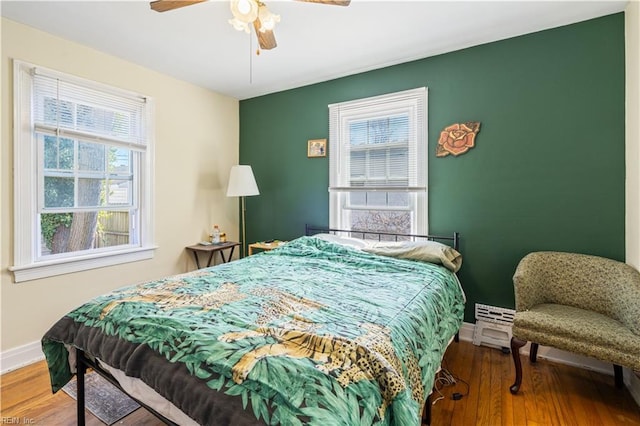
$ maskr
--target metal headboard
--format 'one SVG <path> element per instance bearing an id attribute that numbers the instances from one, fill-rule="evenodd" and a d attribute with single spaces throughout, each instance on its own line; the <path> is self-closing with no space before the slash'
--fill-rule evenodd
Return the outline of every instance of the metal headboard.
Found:
<path id="1" fill-rule="evenodd" d="M 446 242 L 456 250 L 459 250 L 459 232 L 454 232 L 452 236 L 421 235 L 415 234 L 407 234 L 379 231 L 344 230 L 306 224 L 305 227 L 305 235 L 310 236 L 320 233 L 327 233 L 336 235 L 340 235 L 363 239 L 373 239 L 389 241 L 412 240 L 423 239 Z"/>

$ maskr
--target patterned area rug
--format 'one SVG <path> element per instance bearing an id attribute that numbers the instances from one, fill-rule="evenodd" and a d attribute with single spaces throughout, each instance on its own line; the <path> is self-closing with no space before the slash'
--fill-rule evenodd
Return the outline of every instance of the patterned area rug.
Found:
<path id="1" fill-rule="evenodd" d="M 101 376 L 93 371 L 85 375 L 85 408 L 101 420 L 104 424 L 112 425 L 141 406 L 126 395 Z M 73 380 L 63 387 L 63 390 L 73 398 L 77 400 L 77 381 Z"/>

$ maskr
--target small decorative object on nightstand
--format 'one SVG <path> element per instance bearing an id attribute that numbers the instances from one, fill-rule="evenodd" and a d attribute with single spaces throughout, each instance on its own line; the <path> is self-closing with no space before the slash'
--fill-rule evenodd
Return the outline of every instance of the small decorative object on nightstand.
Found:
<path id="1" fill-rule="evenodd" d="M 265 251 L 271 250 L 285 244 L 287 241 L 272 240 L 267 241 L 251 243 L 248 247 L 248 254 L 252 256 L 254 249 L 257 249 Z"/>
<path id="2" fill-rule="evenodd" d="M 235 247 L 242 245 L 238 242 L 223 242 L 215 244 L 213 243 L 202 242 L 185 248 L 193 254 L 197 269 L 201 268 L 199 260 L 198 253 L 208 253 L 209 255 L 206 267 L 210 267 L 215 253 L 219 252 L 223 263 L 229 262 L 232 258 Z M 228 256 L 226 258 L 224 251 L 230 249 Z"/>
<path id="3" fill-rule="evenodd" d="M 212 238 L 211 242 L 214 244 L 219 244 L 221 241 L 220 237 L 221 235 L 220 229 L 219 229 L 218 225 L 214 225 L 214 227 L 212 233 Z"/>

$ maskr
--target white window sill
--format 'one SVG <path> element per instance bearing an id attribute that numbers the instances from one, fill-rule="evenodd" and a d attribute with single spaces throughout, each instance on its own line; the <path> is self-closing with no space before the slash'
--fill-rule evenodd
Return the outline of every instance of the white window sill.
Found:
<path id="1" fill-rule="evenodd" d="M 21 282 L 45 278 L 53 276 L 99 268 L 109 266 L 126 263 L 149 259 L 153 258 L 155 250 L 158 246 L 146 246 L 148 247 L 136 248 L 124 251 L 119 251 L 112 253 L 103 253 L 71 258 L 36 263 L 34 264 L 8 267 L 14 274 L 14 282 Z"/>

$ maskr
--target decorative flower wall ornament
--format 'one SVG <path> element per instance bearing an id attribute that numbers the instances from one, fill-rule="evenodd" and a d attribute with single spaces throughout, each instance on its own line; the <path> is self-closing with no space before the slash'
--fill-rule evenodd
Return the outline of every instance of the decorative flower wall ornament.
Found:
<path id="1" fill-rule="evenodd" d="M 475 146 L 475 138 L 480 129 L 480 122 L 468 122 L 464 123 L 458 123 L 447 126 L 441 131 L 436 150 L 436 157 L 443 157 L 452 154 L 456 156 L 463 154 Z"/>

